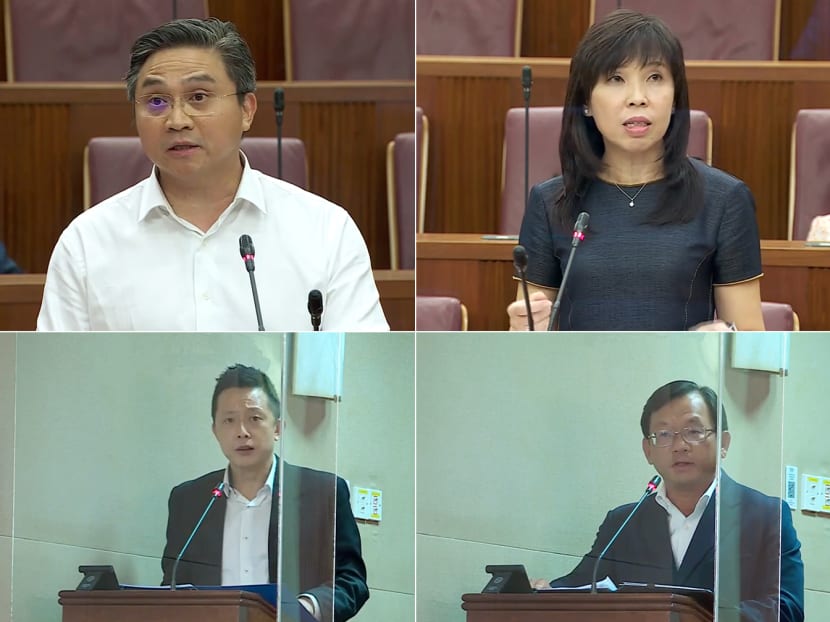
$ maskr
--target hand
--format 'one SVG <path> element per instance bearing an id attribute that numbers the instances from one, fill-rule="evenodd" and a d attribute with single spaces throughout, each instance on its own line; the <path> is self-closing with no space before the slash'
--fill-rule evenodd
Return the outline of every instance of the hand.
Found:
<path id="1" fill-rule="evenodd" d="M 708 322 L 704 322 L 690 328 L 689 331 L 706 332 L 733 332 L 737 330 L 736 326 L 732 323 L 719 320 Z"/>
<path id="2" fill-rule="evenodd" d="M 549 581 L 545 579 L 531 579 L 530 582 L 532 589 L 544 589 L 550 587 Z"/>
<path id="3" fill-rule="evenodd" d="M 552 303 L 543 292 L 538 291 L 530 294 L 529 298 L 534 325 L 534 329 L 538 331 L 545 331 L 551 314 Z M 507 311 L 510 321 L 510 331 L 528 331 L 528 321 L 525 300 L 518 300 L 507 306 Z"/>

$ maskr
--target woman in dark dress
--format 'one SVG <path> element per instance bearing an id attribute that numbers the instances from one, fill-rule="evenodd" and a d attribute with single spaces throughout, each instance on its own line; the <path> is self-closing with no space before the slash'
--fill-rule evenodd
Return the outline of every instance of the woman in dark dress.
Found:
<path id="1" fill-rule="evenodd" d="M 763 330 L 758 277 L 762 275 L 754 199 L 743 181 L 686 156 L 690 123 L 688 90 L 681 43 L 658 18 L 620 9 L 589 29 L 572 59 L 559 148 L 563 175 L 535 186 L 531 192 L 519 237 L 528 254 L 528 290 L 535 325 L 541 330 L 547 325 L 570 251 L 574 224 L 579 213 L 588 212 L 591 222 L 576 253 L 562 298 L 558 323 L 561 330 L 723 330 L 734 326 L 743 330 Z M 511 330 L 527 330 L 528 321 L 521 286 L 516 299 L 508 308 Z"/>

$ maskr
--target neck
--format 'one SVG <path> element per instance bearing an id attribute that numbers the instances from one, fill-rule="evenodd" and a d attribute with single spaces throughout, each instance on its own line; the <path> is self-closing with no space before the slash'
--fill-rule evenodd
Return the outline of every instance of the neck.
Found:
<path id="1" fill-rule="evenodd" d="M 666 496 L 685 516 L 689 516 L 695 509 L 698 502 L 711 484 L 711 481 L 709 484 L 688 488 L 678 488 L 666 489 Z"/>
<path id="2" fill-rule="evenodd" d="M 664 175 L 663 165 L 661 155 L 650 154 L 637 157 L 627 154 L 617 154 L 607 151 L 603 157 L 605 168 L 599 175 L 600 179 L 609 183 L 621 185 L 640 185 L 661 179 Z"/>
<path id="3" fill-rule="evenodd" d="M 273 460 L 272 456 L 272 461 L 264 465 L 253 466 L 247 469 L 239 468 L 231 468 L 230 480 L 233 487 L 250 500 L 254 498 L 259 490 L 264 486 L 270 473 Z"/>
<path id="4" fill-rule="evenodd" d="M 203 231 L 207 231 L 231 203 L 240 185 L 243 169 L 241 161 L 237 160 L 237 166 L 228 167 L 226 173 L 205 179 L 201 176 L 197 178 L 176 178 L 159 171 L 158 180 L 164 194 L 176 215 L 194 225 Z"/>

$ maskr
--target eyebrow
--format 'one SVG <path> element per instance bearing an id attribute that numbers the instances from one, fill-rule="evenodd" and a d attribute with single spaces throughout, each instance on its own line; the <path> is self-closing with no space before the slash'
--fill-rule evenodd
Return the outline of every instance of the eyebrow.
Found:
<path id="1" fill-rule="evenodd" d="M 201 72 L 189 76 L 180 81 L 184 84 L 195 83 L 207 83 L 216 84 L 216 79 L 208 73 Z M 167 83 L 164 79 L 150 75 L 150 76 L 145 77 L 140 86 L 143 88 L 150 86 L 155 86 L 166 85 Z"/>

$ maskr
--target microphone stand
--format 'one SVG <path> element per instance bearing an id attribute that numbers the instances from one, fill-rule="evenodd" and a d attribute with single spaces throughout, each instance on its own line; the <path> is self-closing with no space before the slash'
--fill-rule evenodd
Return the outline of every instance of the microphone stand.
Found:
<path id="1" fill-rule="evenodd" d="M 284 101 L 284 89 L 280 88 L 276 88 L 274 92 L 274 105 L 276 118 L 277 132 L 277 177 L 283 180 L 282 168 L 283 170 L 282 157 L 282 142 L 283 122 L 285 102 Z"/>
<path id="2" fill-rule="evenodd" d="M 569 274 L 576 248 L 584 237 L 584 231 L 588 224 L 590 215 L 586 212 L 581 212 L 578 216 L 575 226 L 571 243 L 571 248 L 561 284 L 558 290 L 557 295 L 551 310 L 547 331 L 552 331 L 561 305 L 561 300 Z"/>
<path id="3" fill-rule="evenodd" d="M 189 546 L 193 538 L 197 532 L 212 506 L 215 502 L 217 498 L 221 496 L 225 485 L 223 480 L 213 489 L 211 498 L 200 518 L 178 555 L 174 563 L 171 573 L 171 582 L 170 587 L 171 591 L 176 591 L 176 581 L 175 579 L 179 563 L 183 555 Z"/>
<path id="4" fill-rule="evenodd" d="M 597 574 L 600 562 L 625 527 L 648 495 L 655 491 L 661 480 L 660 476 L 656 474 L 649 482 L 644 493 L 640 499 L 613 536 L 598 557 L 594 565 L 592 577 L 591 590 L 591 594 L 597 594 Z"/>
<path id="5" fill-rule="evenodd" d="M 531 67 L 527 65 L 522 68 L 522 86 L 525 109 L 525 125 L 524 148 L 524 197 L 523 202 L 527 204 L 529 192 L 529 106 L 531 94 L 532 79 L 531 74 Z"/>

